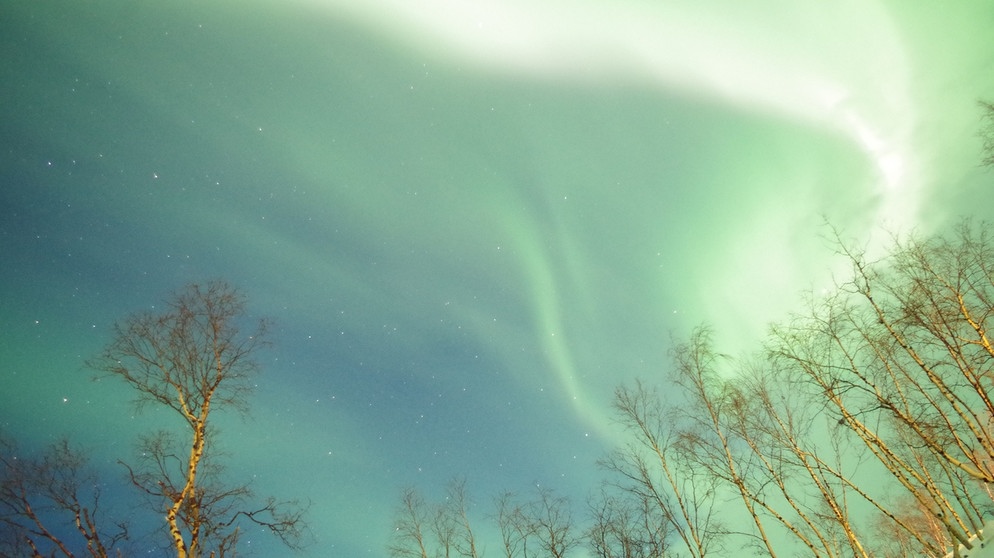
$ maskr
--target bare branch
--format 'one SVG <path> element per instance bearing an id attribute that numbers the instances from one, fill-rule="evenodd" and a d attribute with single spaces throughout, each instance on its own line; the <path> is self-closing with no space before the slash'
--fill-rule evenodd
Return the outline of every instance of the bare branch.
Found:
<path id="1" fill-rule="evenodd" d="M 24 544 L 35 555 L 74 556 L 74 552 L 83 552 L 95 558 L 105 558 L 111 555 L 117 545 L 128 538 L 127 523 L 118 523 L 113 530 L 103 530 L 98 525 L 101 517 L 99 485 L 89 468 L 86 454 L 70 445 L 67 439 L 60 439 L 37 456 L 20 455 L 15 442 L 0 433 L 0 529 L 5 533 L 1 540 L 9 554 L 15 554 L 14 550 Z M 68 519 L 68 524 L 48 525 L 53 514 Z M 74 532 L 78 539 L 67 539 Z"/>

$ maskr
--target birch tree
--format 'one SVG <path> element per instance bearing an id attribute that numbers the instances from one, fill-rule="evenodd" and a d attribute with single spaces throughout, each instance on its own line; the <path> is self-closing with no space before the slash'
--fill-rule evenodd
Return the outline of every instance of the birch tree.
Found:
<path id="1" fill-rule="evenodd" d="M 178 558 L 220 557 L 234 554 L 242 525 L 251 524 L 264 528 L 292 549 L 301 545 L 305 531 L 302 508 L 295 502 L 280 502 L 269 498 L 253 506 L 248 485 L 224 486 L 209 457 L 214 437 L 211 420 L 216 412 L 227 409 L 248 412 L 248 397 L 258 368 L 255 354 L 266 345 L 267 322 L 259 321 L 247 334 L 241 331 L 245 317 L 245 298 L 223 281 L 203 285 L 191 285 L 176 294 L 160 312 L 149 311 L 135 314 L 115 326 L 113 340 L 89 366 L 101 374 L 124 381 L 136 394 L 136 404 L 165 407 L 174 413 L 182 427 L 179 431 L 165 430 L 146 436 L 140 444 L 144 459 L 133 465 L 126 465 L 132 482 L 148 496 L 163 516 L 170 543 Z"/>
<path id="2" fill-rule="evenodd" d="M 994 483 L 994 437 L 990 418 L 994 415 L 994 398 L 990 395 L 994 371 L 994 346 L 988 333 L 994 325 L 994 250 L 985 227 L 964 222 L 950 235 L 897 241 L 889 257 L 870 263 L 859 250 L 842 250 L 853 266 L 853 278 L 831 296 L 814 304 L 810 313 L 774 330 L 773 355 L 805 377 L 836 416 L 839 424 L 850 431 L 927 514 L 943 525 L 953 546 L 971 547 L 970 538 L 980 532 L 983 508 L 991 504 L 984 488 Z"/>
<path id="3" fill-rule="evenodd" d="M 429 503 L 415 488 L 407 488 L 402 492 L 401 501 L 395 513 L 393 537 L 387 547 L 391 556 L 399 558 L 459 557 L 468 558 L 478 558 L 480 554 L 468 510 L 470 503 L 464 479 L 453 479 L 447 487 L 444 499 L 437 503 Z"/>
<path id="4" fill-rule="evenodd" d="M 669 543 L 664 539 L 671 537 L 678 539 L 690 557 L 705 558 L 710 553 L 721 554 L 724 529 L 716 513 L 719 506 L 716 496 L 720 481 L 719 477 L 695 465 L 694 458 L 675 443 L 688 428 L 685 410 L 675 405 L 666 405 L 658 391 L 638 381 L 633 387 L 619 387 L 615 393 L 614 405 L 619 423 L 630 436 L 628 441 L 601 461 L 601 465 L 612 475 L 607 483 L 617 494 L 595 509 L 595 534 L 599 538 L 611 535 L 622 548 L 621 556 L 633 555 L 632 541 L 639 540 L 646 546 L 656 549 L 647 556 L 660 556 Z M 604 540 L 598 550 L 606 554 L 609 544 Z"/>
<path id="5" fill-rule="evenodd" d="M 0 434 L 0 554 L 7 556 L 59 556 L 70 558 L 81 552 L 92 558 L 107 558 L 121 555 L 120 544 L 128 538 L 128 523 L 109 521 L 101 500 L 101 486 L 89 466 L 86 454 L 63 437 L 36 455 L 24 454 L 10 437 Z"/>
<path id="6" fill-rule="evenodd" d="M 588 530 L 586 537 L 589 549 L 598 558 L 663 558 L 670 547 L 670 539 L 673 529 L 671 522 L 666 519 L 654 498 L 642 491 L 633 492 L 628 489 L 617 490 L 613 487 L 606 487 L 590 503 L 591 525 Z"/>

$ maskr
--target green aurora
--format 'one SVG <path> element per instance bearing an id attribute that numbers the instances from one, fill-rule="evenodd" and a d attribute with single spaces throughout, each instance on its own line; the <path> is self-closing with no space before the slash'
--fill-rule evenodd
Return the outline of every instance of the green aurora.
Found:
<path id="1" fill-rule="evenodd" d="M 752 349 L 769 323 L 796 308 L 803 292 L 828 288 L 844 269 L 825 239 L 827 220 L 874 250 L 887 246 L 888 231 L 938 231 L 961 215 L 992 219 L 991 176 L 979 167 L 979 98 L 994 98 L 994 12 L 988 2 L 720 2 L 490 1 L 301 0 L 286 2 L 9 2 L 0 20 L 0 118 L 5 147 L 0 152 L 0 356 L 3 360 L 0 426 L 33 449 L 65 433 L 89 449 L 114 499 L 128 497 L 117 458 L 129 456 L 134 435 L 161 423 L 156 411 L 135 412 L 122 385 L 92 381 L 83 363 L 109 341 L 111 324 L 131 312 L 148 308 L 185 283 L 223 277 L 246 292 L 252 312 L 276 320 L 276 347 L 266 354 L 250 419 L 222 418 L 222 437 L 235 478 L 252 478 L 258 493 L 310 499 L 314 543 L 305 556 L 383 556 L 400 488 L 411 485 L 436 494 L 451 477 L 465 476 L 482 522 L 496 492 L 551 485 L 579 507 L 602 476 L 594 462 L 618 440 L 609 407 L 614 387 L 636 377 L 651 379 L 666 368 L 669 342 L 700 323 L 712 323 L 723 351 Z M 260 555 L 274 555 L 273 542 L 254 533 L 244 541 Z"/>

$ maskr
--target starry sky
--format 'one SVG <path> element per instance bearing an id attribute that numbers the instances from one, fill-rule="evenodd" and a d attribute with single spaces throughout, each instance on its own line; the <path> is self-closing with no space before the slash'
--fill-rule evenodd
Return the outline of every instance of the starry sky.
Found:
<path id="1" fill-rule="evenodd" d="M 989 2 L 797 1 L 391 0 L 46 1 L 6 0 L 0 18 L 0 357 L 0 426 L 31 450 L 65 435 L 87 449 L 114 499 L 129 497 L 117 459 L 131 455 L 134 436 L 168 420 L 161 410 L 134 411 L 128 389 L 111 381 L 94 382 L 83 364 L 111 340 L 112 324 L 133 312 L 153 308 L 184 284 L 224 278 L 247 295 L 251 316 L 273 319 L 275 345 L 263 354 L 250 418 L 217 414 L 232 479 L 251 479 L 257 493 L 310 500 L 313 543 L 301 556 L 383 556 L 400 490 L 411 485 L 434 497 L 452 477 L 465 477 L 477 520 L 485 524 L 492 495 L 547 486 L 572 499 L 578 512 L 603 475 L 594 462 L 620 440 L 609 407 L 616 385 L 665 372 L 670 343 L 701 323 L 712 324 L 720 349 L 734 353 L 755 347 L 768 324 L 796 308 L 803 292 L 828 288 L 845 268 L 826 239 L 826 220 L 873 251 L 885 248 L 889 231 L 940 231 L 962 215 L 994 219 L 990 172 L 980 167 L 980 99 L 994 99 L 994 11 Z M 244 549 L 278 553 L 271 540 L 250 532 Z"/>

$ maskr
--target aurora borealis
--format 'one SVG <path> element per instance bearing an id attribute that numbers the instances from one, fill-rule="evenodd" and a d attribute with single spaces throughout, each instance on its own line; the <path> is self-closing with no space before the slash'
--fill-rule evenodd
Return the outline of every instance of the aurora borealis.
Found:
<path id="1" fill-rule="evenodd" d="M 496 492 L 549 485 L 579 508 L 602 476 L 594 462 L 617 441 L 609 406 L 615 385 L 665 370 L 670 341 L 702 322 L 713 324 L 722 351 L 746 351 L 809 290 L 825 288 L 844 270 L 826 238 L 826 220 L 873 250 L 887 245 L 888 231 L 939 230 L 962 215 L 994 219 L 990 172 L 980 168 L 979 99 L 994 99 L 994 11 L 988 2 L 734 2 L 478 1 L 308 0 L 193 3 L 11 1 L 0 16 L 0 116 L 4 145 L 0 152 L 0 378 L 0 427 L 31 449 L 65 434 L 88 449 L 113 498 L 129 497 L 116 459 L 128 457 L 134 435 L 157 424 L 155 410 L 136 414 L 122 385 L 92 380 L 83 363 L 110 340 L 112 323 L 132 312 L 149 308 L 186 283 L 222 278 L 244 291 L 252 313 L 275 320 L 274 348 L 265 353 L 250 419 L 224 416 L 220 430 L 233 477 L 252 478 L 258 493 L 310 499 L 314 542 L 303 556 L 382 556 L 400 489 L 413 485 L 432 495 L 453 477 L 464 476 L 481 520 Z M 277 551 L 265 537 L 249 536 L 244 544 L 264 556 Z"/>

